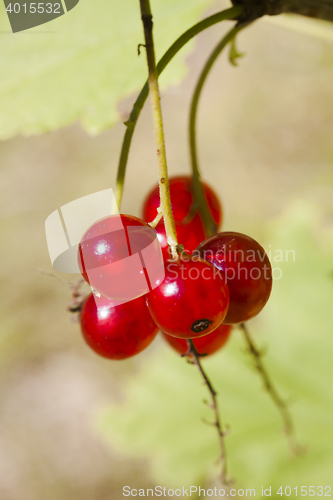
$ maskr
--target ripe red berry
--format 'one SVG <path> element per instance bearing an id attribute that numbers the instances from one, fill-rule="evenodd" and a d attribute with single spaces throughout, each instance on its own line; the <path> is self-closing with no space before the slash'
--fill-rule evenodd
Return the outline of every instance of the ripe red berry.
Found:
<path id="1" fill-rule="evenodd" d="M 197 249 L 201 257 L 212 264 L 218 269 L 223 272 L 230 292 L 230 305 L 223 323 L 230 324 L 244 322 L 256 316 L 262 309 L 268 300 L 271 292 L 272 284 L 272 271 L 270 262 L 263 248 L 252 238 L 243 234 L 234 232 L 223 232 L 215 235 L 202 242 Z"/>
<path id="2" fill-rule="evenodd" d="M 199 258 L 188 258 L 175 261 L 169 260 L 165 262 L 165 280 L 145 297 L 152 317 L 161 330 L 170 335 L 181 338 L 193 338 L 208 334 L 220 325 L 226 315 L 229 303 L 229 292 L 223 277 L 216 270 L 212 265 Z"/>
<path id="3" fill-rule="evenodd" d="M 144 296 L 132 301 L 114 307 L 109 299 L 100 296 L 96 304 L 94 295 L 90 294 L 85 301 L 81 310 L 80 319 L 81 328 L 83 336 L 88 345 L 98 354 L 109 359 L 118 360 L 124 359 L 135 355 L 145 349 L 153 341 L 159 329 L 152 319 L 147 307 Z"/>
<path id="4" fill-rule="evenodd" d="M 81 239 L 78 250 L 78 264 L 83 277 L 96 291 L 113 300 L 131 300 L 148 292 L 156 283 L 147 283 L 146 260 L 151 263 L 151 274 L 160 284 L 158 266 L 163 272 L 162 255 L 155 230 L 142 220 L 136 217 L 128 215 L 115 215 L 103 218 L 94 223 L 85 233 Z M 149 255 L 145 254 L 145 261 L 140 252 L 149 247 Z"/>
<path id="5" fill-rule="evenodd" d="M 192 188 L 192 178 L 189 176 L 177 176 L 169 179 L 171 201 L 175 222 L 177 236 L 179 243 L 183 245 L 185 250 L 189 253 L 194 250 L 205 237 L 205 233 L 198 209 L 195 208 L 194 199 Z M 148 195 L 144 203 L 143 210 L 143 219 L 148 222 L 154 220 L 157 215 L 157 209 L 160 205 L 159 188 L 157 185 Z M 222 209 L 218 198 L 215 193 L 207 184 L 203 183 L 204 191 L 212 216 L 218 228 L 222 220 Z M 162 247 L 163 255 L 164 259 L 169 259 L 169 254 L 163 220 L 156 227 L 157 234 Z"/>
<path id="6" fill-rule="evenodd" d="M 204 336 L 193 339 L 193 343 L 196 349 L 198 354 L 207 356 L 214 353 L 224 346 L 227 341 L 229 337 L 231 332 L 232 326 L 230 325 L 221 324 L 212 332 Z M 186 354 L 188 351 L 188 345 L 186 340 L 170 336 L 162 332 L 164 339 L 177 351 L 181 354 Z"/>

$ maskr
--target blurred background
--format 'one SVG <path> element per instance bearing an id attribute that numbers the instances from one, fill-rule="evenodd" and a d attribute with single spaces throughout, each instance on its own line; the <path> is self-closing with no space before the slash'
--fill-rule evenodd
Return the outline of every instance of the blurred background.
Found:
<path id="1" fill-rule="evenodd" d="M 1 227 L 0 474 L 0 500 L 63 500 L 76 497 L 82 500 L 119 500 L 124 485 L 143 489 L 160 485 L 175 489 L 190 484 L 215 485 L 218 450 L 215 432 L 200 420 L 211 415 L 201 401 L 207 394 L 195 369 L 180 358 L 158 337 L 146 351 L 131 360 L 116 363 L 99 358 L 85 345 L 78 325 L 66 310 L 72 295 L 69 286 L 39 270 L 52 271 L 43 230 L 46 217 L 57 208 L 77 198 L 115 185 L 117 164 L 124 128 L 122 123 L 96 136 L 89 135 L 78 123 L 51 133 L 27 137 L 18 136 L 0 143 L 1 173 Z M 333 260 L 333 82 L 333 43 L 292 30 L 269 20 L 260 20 L 240 34 L 237 48 L 246 55 L 232 68 L 225 53 L 215 65 L 206 84 L 199 109 L 198 148 L 203 178 L 218 192 L 224 208 L 223 229 L 244 232 L 258 240 L 271 254 L 273 267 L 282 269 L 266 309 L 248 325 L 258 346 L 267 348 L 265 362 L 281 394 L 290 401 L 299 441 L 307 447 L 307 454 L 299 458 L 290 456 L 278 414 L 262 386 L 237 328 L 223 351 L 203 363 L 218 389 L 223 420 L 231 427 L 227 440 L 229 470 L 239 488 L 256 488 L 258 497 L 262 487 L 273 486 L 272 497 L 280 486 L 332 486 L 333 398 L 332 380 Z M 187 57 L 188 73 L 180 85 L 166 87 L 162 96 L 168 162 L 171 175 L 190 172 L 187 131 L 190 97 L 202 65 L 226 28 L 218 25 L 197 37 L 193 51 Z M 136 129 L 127 172 L 122 211 L 139 216 L 145 195 L 157 181 L 151 111 L 147 102 Z M 120 101 L 119 112 L 126 119 L 135 96 Z M 295 261 L 285 259 L 285 250 L 295 251 Z M 73 283 L 79 277 L 63 274 L 62 278 Z M 206 15 L 225 5 L 219 1 Z M 282 261 L 275 260 L 278 251 L 282 251 Z"/>

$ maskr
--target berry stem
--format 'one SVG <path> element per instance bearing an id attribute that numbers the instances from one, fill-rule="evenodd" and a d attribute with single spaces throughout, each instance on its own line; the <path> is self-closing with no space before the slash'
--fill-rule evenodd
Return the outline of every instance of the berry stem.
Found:
<path id="1" fill-rule="evenodd" d="M 262 361 L 262 354 L 255 345 L 251 337 L 248 329 L 245 323 L 241 323 L 240 326 L 241 329 L 250 354 L 252 355 L 255 367 L 262 379 L 264 384 L 264 387 L 270 396 L 280 413 L 283 421 L 284 430 L 291 450 L 293 454 L 297 455 L 302 453 L 303 449 L 297 442 L 295 436 L 295 429 L 293 419 L 286 402 L 281 398 L 272 382 L 270 377 Z"/>
<path id="2" fill-rule="evenodd" d="M 204 192 L 198 162 L 197 150 L 196 129 L 198 105 L 202 90 L 208 75 L 213 65 L 225 47 L 234 40 L 235 36 L 250 23 L 242 23 L 232 28 L 222 39 L 215 48 L 209 57 L 200 75 L 194 91 L 190 107 L 189 128 L 189 139 L 191 162 L 192 169 L 193 187 L 195 202 L 199 210 L 206 236 L 206 238 L 216 233 L 217 227 L 209 208 Z"/>
<path id="3" fill-rule="evenodd" d="M 223 430 L 218 406 L 217 397 L 217 393 L 210 380 L 202 367 L 200 360 L 200 356 L 197 351 L 195 347 L 192 338 L 187 340 L 188 347 L 188 351 L 185 355 L 192 355 L 194 360 L 194 364 L 198 367 L 199 371 L 203 378 L 205 383 L 207 386 L 211 396 L 212 402 L 213 403 L 209 406 L 214 410 L 215 420 L 213 424 L 216 427 L 218 434 L 220 450 L 220 459 L 222 463 L 221 478 L 222 484 L 227 484 L 230 482 L 227 478 L 227 470 L 226 451 L 224 439 L 225 433 Z"/>
<path id="4" fill-rule="evenodd" d="M 148 82 L 151 99 L 153 115 L 159 172 L 159 182 L 160 200 L 167 240 L 171 253 L 173 259 L 178 259 L 177 249 L 178 243 L 171 203 L 167 165 L 164 134 L 157 72 L 156 67 L 153 34 L 153 19 L 149 0 L 140 0 L 141 15 L 143 24 L 148 68 Z"/>
<path id="5" fill-rule="evenodd" d="M 160 206 L 158 209 L 158 213 L 154 220 L 149 223 L 150 227 L 151 226 L 154 230 L 162 218 L 163 216 L 163 214 L 161 212 Z"/>
<path id="6" fill-rule="evenodd" d="M 181 49 L 188 42 L 195 36 L 206 29 L 222 21 L 236 19 L 243 13 L 243 6 L 236 6 L 222 11 L 206 18 L 193 26 L 181 35 L 171 46 L 163 56 L 156 67 L 157 74 L 160 75 L 172 59 Z M 134 105 L 128 120 L 125 122 L 126 128 L 123 140 L 118 166 L 115 194 L 116 203 L 119 209 L 121 205 L 124 183 L 130 147 L 136 124 L 148 95 L 149 89 L 147 81 L 143 87 Z"/>

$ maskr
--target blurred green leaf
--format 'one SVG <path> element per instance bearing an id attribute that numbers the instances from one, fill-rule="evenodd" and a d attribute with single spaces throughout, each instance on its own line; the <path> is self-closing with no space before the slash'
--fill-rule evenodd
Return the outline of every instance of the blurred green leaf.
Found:
<path id="1" fill-rule="evenodd" d="M 1 72 L 0 93 L 0 139 L 4 139 L 19 133 L 37 134 L 65 126 L 79 119 L 90 133 L 96 133 L 115 124 L 119 117 L 117 106 L 119 100 L 140 89 L 145 81 L 147 73 L 145 54 L 137 55 L 137 45 L 144 40 L 138 1 L 134 0 L 123 2 L 96 0 L 80 2 L 72 11 L 45 25 L 12 35 L 3 1 L 0 5 L 0 63 Z M 161 56 L 179 35 L 197 21 L 210 2 L 206 0 L 194 0 L 187 2 L 155 0 L 153 6 L 157 59 Z M 177 84 L 185 72 L 185 65 L 178 58 L 162 79 L 163 84 Z"/>
<path id="2" fill-rule="evenodd" d="M 284 215 L 269 226 L 266 248 L 271 254 L 272 266 L 281 269 L 282 277 L 275 280 L 271 299 L 258 319 L 250 322 L 249 327 L 258 346 L 269 346 L 265 363 L 282 396 L 290 399 L 299 441 L 308 447 L 307 455 L 297 458 L 290 456 L 285 439 L 279 414 L 266 393 L 258 376 L 252 369 L 252 361 L 245 351 L 240 332 L 235 330 L 232 339 L 224 351 L 202 362 L 218 390 L 223 423 L 230 424 L 230 434 L 226 439 L 228 452 L 229 468 L 239 488 L 256 488 L 257 496 L 261 496 L 261 487 L 272 487 L 273 499 L 279 486 L 330 485 L 333 429 L 332 425 L 333 397 L 332 381 L 333 323 L 333 278 L 333 229 L 316 206 L 300 201 L 289 208 Z M 211 419 L 211 411 L 202 402 L 208 395 L 196 368 L 180 358 L 162 343 L 147 357 L 139 374 L 128 381 L 125 405 L 112 405 L 102 411 L 98 422 L 99 430 L 114 449 L 131 456 L 145 456 L 150 461 L 153 479 L 172 488 L 199 483 L 219 472 L 214 463 L 219 454 L 215 429 L 204 424 L 200 418 Z"/>

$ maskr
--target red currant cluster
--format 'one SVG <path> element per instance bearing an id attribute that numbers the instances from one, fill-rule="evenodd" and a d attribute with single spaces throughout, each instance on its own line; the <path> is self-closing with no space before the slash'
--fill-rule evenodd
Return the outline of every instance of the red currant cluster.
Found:
<path id="1" fill-rule="evenodd" d="M 183 355 L 188 352 L 187 339 L 192 339 L 198 355 L 209 355 L 221 348 L 228 339 L 233 324 L 242 323 L 257 315 L 268 301 L 272 285 L 272 272 L 270 262 L 263 248 L 254 240 L 246 235 L 234 232 L 220 232 L 205 240 L 205 232 L 199 210 L 195 205 L 191 178 L 183 176 L 170 179 L 170 194 L 177 236 L 184 249 L 178 259 L 170 259 L 164 226 L 161 220 L 155 228 L 162 248 L 165 271 L 165 277 L 162 283 L 148 293 L 134 300 L 119 304 L 102 296 L 90 294 L 83 304 L 80 317 L 82 333 L 89 346 L 100 355 L 113 359 L 124 359 L 140 352 L 150 344 L 160 329 L 168 343 Z M 121 242 L 114 232 L 105 232 L 105 226 L 112 228 L 112 215 L 95 223 L 84 235 L 79 246 L 78 259 L 82 275 L 91 286 L 95 288 L 86 271 L 86 267 L 97 268 L 112 263 L 118 258 Z M 148 196 L 143 207 L 143 220 L 122 214 L 121 219 L 124 226 L 148 226 L 148 222 L 155 218 L 160 204 L 158 185 Z M 213 219 L 218 227 L 222 220 L 222 210 L 218 198 L 211 188 L 203 184 L 205 196 Z M 100 293 L 109 287 L 108 273 L 103 271 Z"/>

